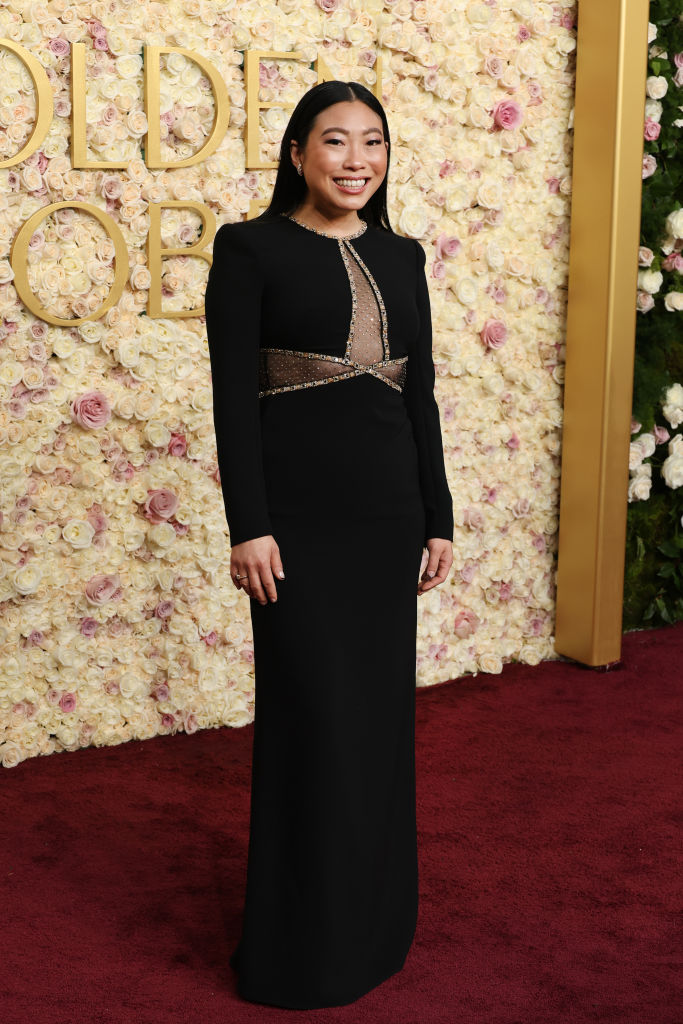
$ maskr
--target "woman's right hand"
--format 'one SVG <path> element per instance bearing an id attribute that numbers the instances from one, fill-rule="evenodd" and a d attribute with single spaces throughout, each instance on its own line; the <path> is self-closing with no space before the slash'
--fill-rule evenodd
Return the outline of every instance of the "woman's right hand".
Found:
<path id="1" fill-rule="evenodd" d="M 258 600 L 261 605 L 268 604 L 268 598 L 274 603 L 277 599 L 274 574 L 281 579 L 285 578 L 277 543 L 271 534 L 245 541 L 234 546 L 231 551 L 230 574 L 237 589 L 243 588 L 249 597 Z M 244 578 L 235 579 L 236 575 Z"/>

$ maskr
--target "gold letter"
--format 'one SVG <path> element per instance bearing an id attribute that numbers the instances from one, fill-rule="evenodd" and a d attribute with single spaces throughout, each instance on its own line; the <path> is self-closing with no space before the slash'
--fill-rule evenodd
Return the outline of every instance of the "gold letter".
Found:
<path id="1" fill-rule="evenodd" d="M 163 256 L 194 255 L 203 259 L 211 266 L 212 255 L 202 250 L 213 240 L 216 229 L 216 219 L 211 209 L 198 201 L 168 200 L 162 203 L 149 203 L 150 229 L 147 238 L 147 250 L 148 266 L 151 276 L 151 283 L 148 295 L 147 312 L 151 318 L 173 318 L 193 316 L 200 316 L 204 314 L 204 305 L 195 309 L 163 312 L 161 308 L 161 292 L 162 260 Z M 161 211 L 163 207 L 178 207 L 196 210 L 202 221 L 202 232 L 199 239 L 192 246 L 161 248 Z"/>
<path id="2" fill-rule="evenodd" d="M 87 154 L 86 125 L 87 118 L 86 105 L 86 52 L 84 43 L 73 43 L 71 47 L 71 100 L 72 104 L 71 123 L 71 160 L 73 168 L 110 169 L 126 169 L 128 161 L 124 159 L 122 163 L 102 161 L 89 161 Z"/>
<path id="3" fill-rule="evenodd" d="M 75 201 L 51 204 L 38 210 L 24 223 L 13 241 L 10 253 L 10 263 L 15 275 L 13 283 L 21 301 L 35 315 L 46 322 L 59 326 L 76 326 L 86 321 L 99 319 L 120 297 L 128 277 L 128 256 L 125 240 L 115 221 L 104 211 L 90 203 Z M 53 212 L 66 207 L 83 210 L 97 218 L 107 231 L 115 246 L 115 273 L 114 282 L 107 298 L 98 309 L 84 317 L 75 319 L 62 319 L 48 312 L 36 299 L 28 281 L 28 247 L 34 232 L 42 221 Z"/>
<path id="4" fill-rule="evenodd" d="M 283 104 L 278 101 L 272 102 L 259 102 L 259 67 L 261 59 L 301 59 L 303 55 L 299 52 L 244 51 L 244 80 L 246 92 L 246 121 L 245 130 L 246 152 L 246 169 L 261 169 L 278 167 L 278 161 L 261 161 L 259 146 L 259 132 L 260 110 L 266 108 L 293 109 L 295 104 Z"/>
<path id="5" fill-rule="evenodd" d="M 36 121 L 33 129 L 28 139 L 21 150 L 16 156 L 0 161 L 0 168 L 5 168 L 18 164 L 34 153 L 45 138 L 53 115 L 53 98 L 51 86 L 44 70 L 37 60 L 22 46 L 6 39 L 0 39 L 0 44 L 15 54 L 25 66 L 33 82 L 36 100 Z"/>
<path id="6" fill-rule="evenodd" d="M 148 168 L 186 167 L 199 162 L 207 157 L 217 149 L 228 127 L 230 111 L 229 97 L 225 83 L 212 64 L 201 55 L 181 47 L 164 47 L 153 45 L 144 45 L 144 73 L 145 107 L 148 123 L 145 148 L 145 163 Z M 214 118 L 211 132 L 200 150 L 191 156 L 178 161 L 162 161 L 160 153 L 160 135 L 159 131 L 160 117 L 160 75 L 159 56 L 163 53 L 180 53 L 200 66 L 210 81 L 214 97 Z"/>

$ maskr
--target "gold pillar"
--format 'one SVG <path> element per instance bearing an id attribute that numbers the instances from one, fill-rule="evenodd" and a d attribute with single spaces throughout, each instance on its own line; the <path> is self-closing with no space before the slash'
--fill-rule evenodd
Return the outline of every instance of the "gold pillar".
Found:
<path id="1" fill-rule="evenodd" d="M 630 427 L 631 421 L 642 172 L 643 137 L 649 0 L 579 0 L 567 331 L 555 641 L 556 652 L 595 667 L 619 660 L 621 647 Z"/>

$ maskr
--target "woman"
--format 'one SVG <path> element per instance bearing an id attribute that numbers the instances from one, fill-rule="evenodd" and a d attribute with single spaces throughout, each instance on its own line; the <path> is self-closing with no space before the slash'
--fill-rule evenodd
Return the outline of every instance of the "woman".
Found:
<path id="1" fill-rule="evenodd" d="M 206 320 L 212 373 L 217 451 L 231 545 L 231 578 L 249 595 L 255 658 L 255 709 L 249 850 L 242 936 L 230 962 L 239 972 L 239 993 L 248 1000 L 301 1010 L 351 1003 L 401 968 L 414 936 L 418 902 L 414 746 L 417 596 L 444 582 L 452 561 L 453 505 L 445 473 L 432 358 L 429 300 L 421 245 L 392 231 L 387 216 L 386 181 L 391 150 L 384 108 L 363 85 L 333 81 L 313 87 L 295 108 L 284 136 L 272 201 L 262 217 L 218 229 L 206 294 Z M 428 563 L 418 582 L 424 546 L 428 548 Z"/>

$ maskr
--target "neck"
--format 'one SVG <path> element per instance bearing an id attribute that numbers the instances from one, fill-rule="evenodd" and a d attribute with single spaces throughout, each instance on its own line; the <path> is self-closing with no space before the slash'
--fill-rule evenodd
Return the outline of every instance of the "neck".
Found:
<path id="1" fill-rule="evenodd" d="M 305 201 L 295 212 L 294 216 L 299 220 L 313 227 L 332 233 L 346 234 L 358 230 L 364 222 L 358 215 L 357 211 L 353 210 L 341 214 L 328 210 L 324 210 L 310 202 Z"/>

